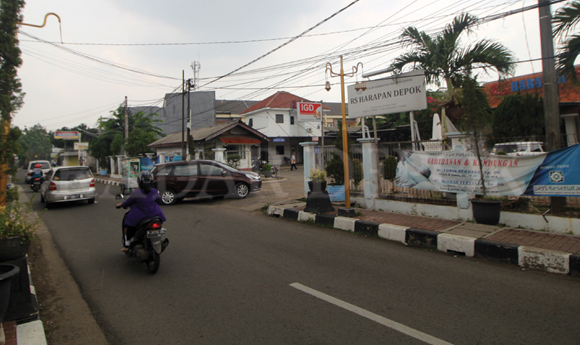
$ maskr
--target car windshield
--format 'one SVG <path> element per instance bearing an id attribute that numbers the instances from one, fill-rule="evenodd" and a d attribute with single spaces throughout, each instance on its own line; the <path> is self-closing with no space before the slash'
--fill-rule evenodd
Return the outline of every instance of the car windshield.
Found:
<path id="1" fill-rule="evenodd" d="M 93 176 L 89 169 L 60 169 L 55 172 L 53 180 L 62 181 L 70 181 L 83 179 L 92 178 Z"/>
<path id="2" fill-rule="evenodd" d="M 502 151 L 506 153 L 513 153 L 518 151 L 518 145 L 514 144 L 496 144 L 494 148 L 494 152 L 500 152 Z"/>

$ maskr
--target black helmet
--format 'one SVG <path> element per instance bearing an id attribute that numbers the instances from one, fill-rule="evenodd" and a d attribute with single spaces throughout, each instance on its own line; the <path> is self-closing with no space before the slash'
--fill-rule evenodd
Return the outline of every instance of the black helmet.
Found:
<path id="1" fill-rule="evenodd" d="M 153 182 L 153 178 L 152 174 L 148 171 L 143 171 L 139 174 L 138 179 L 138 184 L 140 188 L 149 187 L 151 186 Z"/>

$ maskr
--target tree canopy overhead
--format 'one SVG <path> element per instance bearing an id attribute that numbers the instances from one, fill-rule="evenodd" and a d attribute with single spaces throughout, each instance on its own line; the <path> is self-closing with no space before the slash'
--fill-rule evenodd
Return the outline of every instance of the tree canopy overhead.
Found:
<path id="1" fill-rule="evenodd" d="M 580 35 L 574 32 L 575 27 L 580 21 L 580 1 L 574 1 L 567 6 L 560 8 L 555 14 L 553 20 L 554 28 L 553 35 L 559 38 L 560 48 L 558 49 L 557 68 L 559 73 L 568 76 L 574 83 L 578 83 L 574 65 L 577 58 L 580 54 Z"/>
<path id="2" fill-rule="evenodd" d="M 478 67 L 487 72 L 494 69 L 502 77 L 512 74 L 514 70 L 513 64 L 514 58 L 512 53 L 501 44 L 485 39 L 463 46 L 461 40 L 462 36 L 467 36 L 472 32 L 471 27 L 477 24 L 478 18 L 466 13 L 455 17 L 451 23 L 445 26 L 443 31 L 433 36 L 419 30 L 415 27 L 407 27 L 401 36 L 405 47 L 411 48 L 410 52 L 401 55 L 395 59 L 391 66 L 397 74 L 407 69 L 422 68 L 425 72 L 427 82 L 439 85 L 444 81 L 448 90 L 448 95 L 451 99 L 455 99 L 455 89 L 459 87 L 464 75 L 471 75 L 474 68 Z"/>

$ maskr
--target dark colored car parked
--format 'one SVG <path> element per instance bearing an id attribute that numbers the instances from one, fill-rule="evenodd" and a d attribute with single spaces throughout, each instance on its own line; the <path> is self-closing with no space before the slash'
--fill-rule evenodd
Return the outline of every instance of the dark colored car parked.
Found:
<path id="1" fill-rule="evenodd" d="M 237 170 L 222 163 L 214 161 L 202 160 L 196 161 L 180 161 L 156 165 L 152 172 L 154 179 L 154 187 L 159 190 L 163 203 L 169 205 L 174 203 L 187 197 L 204 196 L 223 196 L 232 194 L 239 198 L 244 198 L 252 191 L 260 191 L 262 183 L 260 176 L 253 172 Z"/>

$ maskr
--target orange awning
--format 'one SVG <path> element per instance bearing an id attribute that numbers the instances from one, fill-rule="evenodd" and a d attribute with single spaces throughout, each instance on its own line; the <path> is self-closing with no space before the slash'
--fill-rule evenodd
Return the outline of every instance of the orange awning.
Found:
<path id="1" fill-rule="evenodd" d="M 219 138 L 223 143 L 228 144 L 259 144 L 262 142 L 260 139 L 253 137 L 246 136 L 228 135 L 224 135 L 219 137 Z"/>

